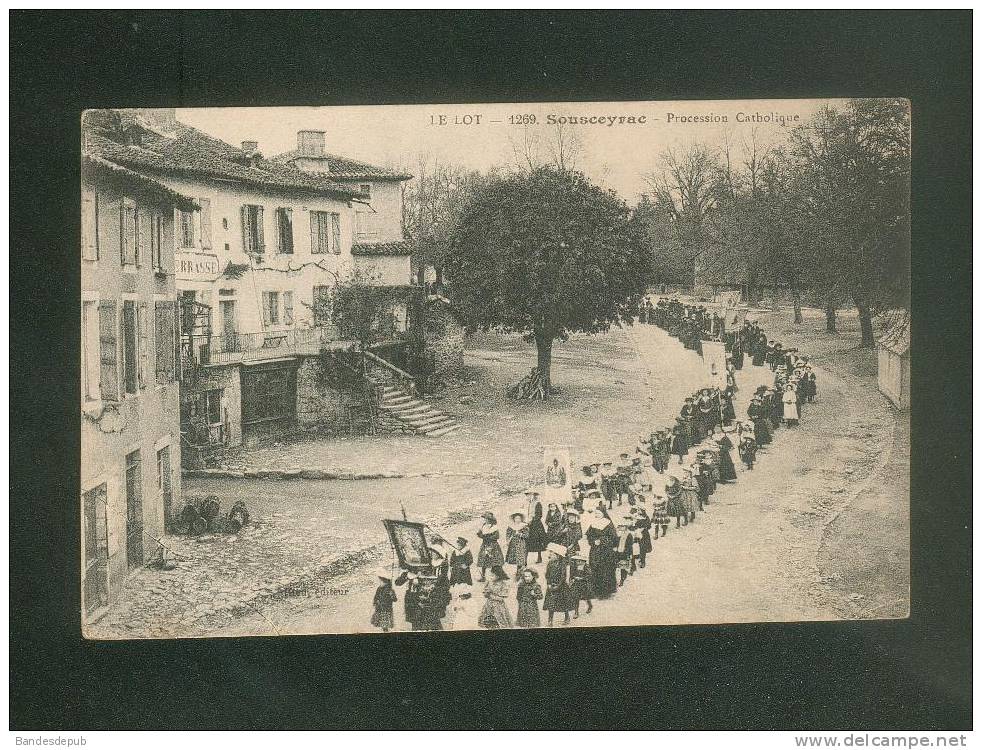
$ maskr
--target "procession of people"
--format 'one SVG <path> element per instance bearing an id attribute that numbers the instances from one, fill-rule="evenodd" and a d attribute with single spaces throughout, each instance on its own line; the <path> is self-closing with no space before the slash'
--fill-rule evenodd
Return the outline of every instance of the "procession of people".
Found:
<path id="1" fill-rule="evenodd" d="M 384 631 L 393 628 L 392 608 L 402 588 L 406 622 L 416 631 L 477 625 L 489 629 L 541 627 L 540 612 L 546 612 L 545 624 L 552 626 L 558 613 L 564 624 L 593 612 L 594 603 L 612 599 L 644 568 L 657 540 L 696 521 L 698 513 L 707 511 L 720 487 L 738 480 L 733 450 L 746 471 L 753 471 L 760 451 L 765 449 L 781 426 L 793 428 L 801 424 L 803 407 L 817 396 L 816 378 L 807 356 L 770 339 L 755 322 L 742 321 L 737 325 L 702 306 L 663 299 L 643 304 L 638 322 L 661 327 L 688 348 L 702 353 L 703 342 L 723 342 L 726 355 L 725 387 L 703 387 L 684 399 L 675 422 L 640 437 L 632 452 L 621 453 L 618 460 L 589 463 L 567 485 L 565 473 L 556 461 L 548 469 L 553 480 L 540 490 L 526 490 L 526 508 L 509 514 L 503 532 L 494 513 L 484 512 L 474 536 L 479 545 L 476 561 L 466 538 L 460 536 L 454 545 L 439 537 L 429 550 L 432 565 L 424 571 L 403 571 L 394 581 L 390 572 L 380 570 L 371 623 Z M 750 399 L 745 418 L 739 418 L 734 407 L 735 371 L 744 368 L 746 358 L 756 367 L 770 367 L 774 384 L 759 386 Z M 452 600 L 464 603 L 473 596 L 482 600 L 476 623 L 446 621 Z M 545 562 L 543 574 L 532 567 Z"/>

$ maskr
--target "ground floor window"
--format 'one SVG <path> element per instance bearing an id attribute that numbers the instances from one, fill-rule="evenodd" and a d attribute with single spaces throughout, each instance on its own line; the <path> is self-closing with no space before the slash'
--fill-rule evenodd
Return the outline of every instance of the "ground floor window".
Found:
<path id="1" fill-rule="evenodd" d="M 141 566 L 144 562 L 143 543 L 142 467 L 141 452 L 137 450 L 126 455 L 125 482 L 127 515 L 126 519 L 127 561 L 129 569 Z"/>
<path id="2" fill-rule="evenodd" d="M 87 615 L 109 604 L 108 566 L 107 485 L 103 483 L 83 494 L 84 538 L 85 562 L 83 588 L 84 606 Z"/>

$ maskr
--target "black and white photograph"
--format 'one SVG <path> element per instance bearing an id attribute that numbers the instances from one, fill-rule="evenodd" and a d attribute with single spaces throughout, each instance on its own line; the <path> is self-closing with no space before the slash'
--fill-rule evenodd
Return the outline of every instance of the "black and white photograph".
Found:
<path id="1" fill-rule="evenodd" d="M 449 9 L 11 9 L 8 13 L 8 491 L 8 739 L 20 749 L 249 745 L 260 731 L 298 749 L 354 740 L 416 748 L 557 745 L 593 748 L 614 730 L 666 748 L 971 748 L 973 708 L 973 497 L 972 14 L 971 10 Z"/>
<path id="2" fill-rule="evenodd" d="M 87 639 L 122 639 L 903 618 L 909 613 L 910 201 L 911 107 L 904 98 L 182 109 L 95 109 L 82 113 L 81 255 L 81 622 Z"/>

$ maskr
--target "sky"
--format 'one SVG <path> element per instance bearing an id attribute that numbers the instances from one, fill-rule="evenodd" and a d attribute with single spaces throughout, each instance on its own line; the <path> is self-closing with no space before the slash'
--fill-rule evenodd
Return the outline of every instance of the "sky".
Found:
<path id="1" fill-rule="evenodd" d="M 525 139 L 539 143 L 537 150 L 544 157 L 548 155 L 546 143 L 554 140 L 561 121 L 580 144 L 575 166 L 596 182 L 616 191 L 632 205 L 648 189 L 644 177 L 658 168 L 659 156 L 666 149 L 701 143 L 717 149 L 728 140 L 738 155 L 753 132 L 758 142 L 776 144 L 784 140 L 795 124 L 803 123 L 824 103 L 836 104 L 836 100 L 746 100 L 740 101 L 610 102 L 309 107 L 178 108 L 178 120 L 235 145 L 248 140 L 258 141 L 260 151 L 267 157 L 295 148 L 298 129 L 324 130 L 327 152 L 383 166 L 398 166 L 413 174 L 419 155 L 481 171 L 514 165 L 524 150 Z M 593 118 L 592 122 L 569 123 L 570 118 Z"/>

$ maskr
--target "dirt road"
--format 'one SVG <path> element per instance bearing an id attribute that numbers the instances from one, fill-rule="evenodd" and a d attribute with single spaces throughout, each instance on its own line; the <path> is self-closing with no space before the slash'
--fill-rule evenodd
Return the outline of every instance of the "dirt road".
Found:
<path id="1" fill-rule="evenodd" d="M 805 407 L 801 427 L 780 429 L 752 472 L 741 471 L 737 483 L 722 487 L 694 524 L 657 541 L 649 562 L 612 600 L 599 603 L 592 613 L 573 622 L 582 626 L 802 620 L 904 616 L 907 609 L 907 496 L 882 491 L 886 472 L 895 477 L 902 452 L 896 445 L 901 430 L 895 413 L 870 387 L 869 381 L 815 363 L 820 391 L 817 402 Z M 374 583 L 371 571 L 363 568 L 331 581 L 320 596 L 279 600 L 253 617 L 242 617 L 214 635 L 367 631 Z M 639 407 L 655 426 L 671 423 L 682 399 L 703 379 L 699 357 L 653 326 L 641 326 L 629 331 L 647 399 Z M 747 366 L 738 375 L 737 412 L 742 416 L 754 387 L 773 378 L 769 369 Z M 474 628 L 482 597 L 478 596 L 453 605 L 446 627 Z M 472 537 L 475 522 L 467 519 L 444 530 Z M 624 447 L 633 446 L 636 434 L 624 435 Z M 505 510 L 515 501 L 505 501 L 498 510 Z"/>

